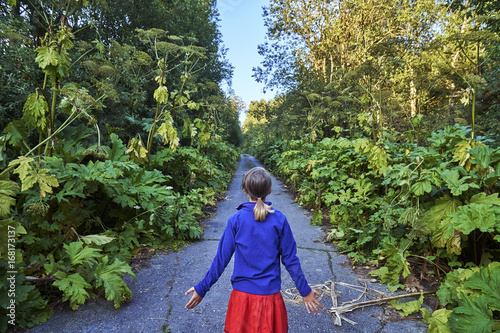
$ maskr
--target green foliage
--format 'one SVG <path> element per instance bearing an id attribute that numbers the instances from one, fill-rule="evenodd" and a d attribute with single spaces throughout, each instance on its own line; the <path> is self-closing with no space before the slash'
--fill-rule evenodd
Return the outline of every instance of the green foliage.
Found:
<path id="1" fill-rule="evenodd" d="M 451 310 L 443 309 L 439 309 L 433 312 L 432 316 L 426 308 L 422 308 L 421 310 L 423 317 L 423 321 L 429 324 L 428 329 L 428 333 L 451 333 L 450 329 L 448 328 L 448 324 L 449 318 L 452 312 Z"/>
<path id="2" fill-rule="evenodd" d="M 40 133 L 44 133 L 46 129 L 47 123 L 46 115 L 49 110 L 48 104 L 43 95 L 41 95 L 38 93 L 33 93 L 29 95 L 24 107 L 24 111 L 23 120 L 29 130 L 38 129 Z"/>
<path id="3" fill-rule="evenodd" d="M 471 203 L 470 205 L 458 207 L 457 211 L 451 215 L 451 224 L 454 230 L 458 230 L 465 235 L 469 235 L 473 231 L 477 229 L 482 232 L 493 233 L 500 233 L 500 210 L 498 206 Z"/>
<path id="4" fill-rule="evenodd" d="M 328 237 L 354 260 L 366 261 L 375 254 L 384 266 L 373 272 L 393 290 L 402 287 L 402 279 L 419 266 L 412 266 L 415 257 L 432 265 L 432 271 L 425 272 L 439 279 L 447 271 L 450 280 L 456 267 L 484 267 L 498 262 L 500 250 L 498 223 L 499 152 L 498 99 L 498 18 L 493 3 L 450 1 L 447 9 L 431 1 L 387 2 L 380 8 L 370 2 L 340 2 L 334 7 L 317 0 L 298 4 L 293 1 L 271 1 L 263 13 L 269 42 L 260 46 L 259 53 L 266 58 L 255 72 L 255 77 L 269 88 L 279 87 L 283 93 L 271 101 L 252 102 L 243 129 L 246 136 L 244 147 L 257 156 L 295 191 L 297 202 L 314 210 L 312 223 L 319 223 L 320 212 L 328 213 L 332 226 Z M 490 329 L 491 320 L 498 320 L 498 311 L 488 312 L 483 301 L 473 304 L 449 304 L 450 308 L 459 307 L 458 313 L 447 310 L 423 313 L 431 331 L 448 332 L 459 328 L 461 320 L 466 330 L 474 330 L 469 324 L 475 320 L 481 321 L 480 329 Z"/>
<path id="5" fill-rule="evenodd" d="M 492 332 L 492 328 L 494 324 L 493 315 L 491 309 L 489 309 L 484 299 L 480 298 L 473 302 L 465 296 L 461 305 L 453 309 L 452 315 L 450 319 L 450 328 L 455 332 L 470 332 L 472 331 L 484 333 L 488 332 Z"/>
<path id="6" fill-rule="evenodd" d="M 408 252 L 405 250 L 408 245 L 401 249 L 392 244 L 388 240 L 384 240 L 384 244 L 385 248 L 381 251 L 382 260 L 386 261 L 385 266 L 377 270 L 371 272 L 370 275 L 377 276 L 380 278 L 381 282 L 388 284 L 388 288 L 392 291 L 394 291 L 400 287 L 404 287 L 399 282 L 400 273 L 404 279 L 410 274 L 409 266 L 410 266 L 407 260 Z M 407 243 L 406 241 L 401 243 Z"/>
<path id="7" fill-rule="evenodd" d="M 499 272 L 500 266 L 498 262 L 494 262 L 485 267 L 476 267 L 469 269 L 457 269 L 447 274 L 446 281 L 440 287 L 438 294 L 441 303 L 445 305 L 457 305 L 465 298 L 471 298 L 474 300 L 480 297 L 485 299 L 487 303 L 491 305 L 495 311 L 498 307 L 499 292 L 497 283 L 498 276 L 494 275 Z"/>
<path id="8" fill-rule="evenodd" d="M 373 144 L 368 138 L 329 138 L 313 143 L 306 139 L 288 141 L 270 138 L 260 144 L 269 149 L 256 151 L 260 159 L 286 181 L 296 193 L 296 200 L 314 211 L 311 223 L 320 223 L 324 211 L 328 212 L 332 229 L 327 237 L 338 244 L 338 248 L 356 261 L 368 261 L 375 254 L 382 266 L 370 274 L 377 277 L 393 291 L 403 287 L 403 281 L 415 269 L 412 258 L 424 259 L 432 264 L 433 272 L 427 272 L 437 277 L 441 276 L 445 268 L 450 271 L 438 294 L 441 301 L 448 309 L 431 314 L 422 310 L 432 332 L 448 332 L 458 330 L 461 325 L 467 330 L 471 329 L 470 323 L 480 320 L 482 329 L 490 329 L 498 317 L 496 290 L 497 259 L 500 248 L 498 181 L 496 174 L 498 168 L 497 149 L 478 143 L 468 144 L 464 151 L 461 143 L 471 130 L 454 126 L 429 135 L 429 146 L 423 147 L 402 143 Z M 386 161 L 377 165 L 378 158 L 372 160 L 374 151 Z M 458 267 L 475 267 L 471 269 L 453 268 Z M 462 302 L 467 297 L 471 302 Z"/>
<path id="9" fill-rule="evenodd" d="M 449 320 L 449 326 L 452 331 L 461 332 L 475 331 L 482 332 L 491 332 L 495 322 L 493 311 L 499 311 L 499 306 L 500 294 L 498 277 L 500 272 L 500 266 L 498 262 L 494 262 L 485 267 L 477 267 L 470 269 L 458 269 L 447 274 L 445 282 L 440 287 L 438 293 L 439 298 L 442 304 L 453 307 L 453 311 Z"/>
<path id="10" fill-rule="evenodd" d="M 377 7 L 372 2 L 358 3 L 341 2 L 335 7 L 318 0 L 299 4 L 289 0 L 282 1 L 272 0 L 263 12 L 268 41 L 259 46 L 259 52 L 264 58 L 260 66 L 254 69 L 256 79 L 271 89 L 276 87 L 283 92 L 286 108 L 276 110 L 268 109 L 255 113 L 268 122 L 264 127 L 273 128 L 294 139 L 306 136 L 313 142 L 326 137 L 334 137 L 339 133 L 351 135 L 367 135 L 374 143 L 393 139 L 420 144 L 426 143 L 427 134 L 448 125 L 471 125 L 472 140 L 479 134 L 490 133 L 492 139 L 497 140 L 499 127 L 495 120 L 499 111 L 497 98 L 499 75 L 495 69 L 499 64 L 497 7 L 491 3 L 451 1 L 455 6 L 441 6 L 434 0 L 397 2 L 393 1 L 386 2 L 387 6 Z M 407 50 L 410 42 L 411 52 Z"/>
<path id="11" fill-rule="evenodd" d="M 4 319 L 0 321 L 0 331 L 5 332 L 9 327 L 7 320 L 12 320 L 8 315 L 11 312 L 7 310 L 10 302 L 8 295 L 10 287 L 10 281 L 6 278 L 15 278 L 16 291 L 15 303 L 17 324 L 23 328 L 30 328 L 46 321 L 52 316 L 54 312 L 47 299 L 44 298 L 38 289 L 34 286 L 26 283 L 26 278 L 24 274 L 20 273 L 13 275 L 7 273 L 9 270 L 7 262 L 2 260 L 0 263 L 0 277 L 7 283 L 0 283 L 0 314 Z"/>
<path id="12" fill-rule="evenodd" d="M 176 152 L 166 148 L 151 156 L 149 170 L 128 159 L 125 146 L 116 135 L 111 135 L 111 147 L 102 146 L 110 159 L 90 161 L 86 164 L 69 162 L 65 164 L 63 156 L 46 157 L 40 161 L 44 168 L 39 168 L 34 159 L 21 157 L 11 163 L 11 167 L 22 185 L 21 211 L 15 218 L 22 223 L 14 222 L 12 218 L 2 220 L 2 226 L 14 225 L 19 234 L 27 234 L 18 241 L 19 251 L 24 248 L 24 256 L 18 256 L 18 262 L 28 270 L 31 277 L 48 277 L 54 279 L 50 286 L 59 290 L 64 301 L 68 301 L 72 308 L 76 309 L 101 288 L 104 292 L 105 297 L 117 307 L 132 296 L 122 277 L 126 274 L 134 275 L 127 263 L 134 248 L 143 244 L 160 247 L 176 239 L 184 240 L 200 238 L 203 231 L 197 220 L 203 215 L 203 207 L 214 204 L 215 195 L 223 190 L 230 179 L 238 155 L 231 147 L 221 142 L 211 141 L 202 151 L 196 148 L 182 148 Z M 19 185 L 11 181 L 1 181 L 3 215 L 7 218 L 16 202 L 13 197 L 19 193 Z M 58 183 L 44 196 L 40 196 L 40 190 L 29 186 L 29 177 L 40 174 L 55 179 Z M 70 234 L 76 234 L 78 241 L 71 241 Z M 45 263 L 42 270 L 36 262 Z M 185 183 L 183 174 L 189 178 Z M 44 309 L 48 301 L 43 301 Z M 39 320 L 47 320 L 43 315 Z M 25 325 L 33 325 L 34 321 Z"/>
<path id="13" fill-rule="evenodd" d="M 411 301 L 404 303 L 394 300 L 390 302 L 392 304 L 388 307 L 394 308 L 394 309 L 403 311 L 402 315 L 407 316 L 411 314 L 416 313 L 420 311 L 424 299 L 422 294 L 418 300 Z"/>
<path id="14" fill-rule="evenodd" d="M 105 290 L 105 297 L 109 300 L 114 302 L 115 308 L 118 308 L 123 302 L 131 299 L 132 293 L 121 277 L 126 274 L 131 275 L 135 277 L 135 275 L 132 271 L 129 265 L 115 258 L 112 264 L 108 264 L 109 259 L 108 256 L 104 256 L 98 265 L 95 270 L 96 278 L 96 287 L 100 287 L 103 286 Z"/>
<path id="15" fill-rule="evenodd" d="M 231 76 L 230 66 L 224 58 L 216 23 L 216 12 L 212 2 L 188 3 L 182 0 L 160 6 L 151 3 L 87 1 L 70 1 L 66 3 L 21 3 L 12 2 L 0 6 L 0 29 L 2 33 L 0 68 L 0 108 L 2 131 L 0 139 L 0 229 L 2 236 L 0 279 L 6 282 L 7 272 L 5 258 L 14 258 L 16 266 L 16 326 L 28 328 L 48 319 L 53 313 L 48 304 L 59 297 L 75 310 L 88 299 L 103 295 L 117 307 L 132 296 L 122 277 L 127 274 L 134 276 L 128 264 L 140 246 L 159 248 L 202 237 L 203 230 L 198 221 L 227 187 L 239 156 L 234 147 L 224 141 L 229 139 L 239 144 L 238 103 L 223 93 L 219 83 Z M 0 284 L 0 315 L 6 319 L 8 299 L 4 298 L 8 285 Z M 15 256 L 4 247 L 8 230 L 16 234 L 16 251 Z M 184 134 L 181 127 L 188 123 L 189 131 Z M 125 26 L 121 24 L 125 19 L 130 23 Z M 95 26 L 97 17 L 102 24 Z"/>
<path id="16" fill-rule="evenodd" d="M 140 135 L 137 135 L 136 137 L 130 140 L 128 146 L 128 150 L 125 152 L 130 156 L 130 160 L 139 164 L 141 164 L 147 162 L 147 155 L 148 151 L 147 150 L 144 146 L 144 144 Z"/>
<path id="17" fill-rule="evenodd" d="M 103 287 L 107 299 L 114 302 L 115 307 L 119 307 L 122 302 L 131 298 L 131 293 L 122 278 L 123 275 L 128 274 L 135 277 L 129 265 L 115 258 L 113 263 L 109 265 L 109 259 L 107 255 L 103 256 L 100 248 L 93 248 L 79 241 L 63 245 L 66 255 L 62 259 L 56 262 L 52 255 L 48 255 L 49 263 L 44 265 L 45 273 L 55 278 L 53 285 L 63 292 L 63 301 L 69 301 L 72 309 L 76 309 L 90 297 L 89 291 L 93 288 Z"/>
<path id="18" fill-rule="evenodd" d="M 17 183 L 12 181 L 6 180 L 0 180 L 0 218 L 6 217 L 10 214 L 10 210 L 12 206 L 14 206 L 16 201 L 15 198 L 19 191 L 19 187 Z"/>
<path id="19" fill-rule="evenodd" d="M 455 170 L 445 170 L 440 174 L 444 182 L 450 190 L 452 194 L 457 196 L 462 194 L 462 192 L 466 191 L 471 187 L 475 188 L 479 188 L 479 185 L 468 181 L 472 179 L 472 177 L 468 176 L 460 178 L 459 170 L 453 169 Z"/>
<path id="20" fill-rule="evenodd" d="M 53 274 L 57 279 L 53 284 L 55 286 L 59 288 L 63 293 L 62 301 L 70 301 L 70 307 L 75 310 L 89 298 L 89 293 L 84 289 L 92 287 L 77 273 L 67 275 L 64 271 L 59 271 Z"/>

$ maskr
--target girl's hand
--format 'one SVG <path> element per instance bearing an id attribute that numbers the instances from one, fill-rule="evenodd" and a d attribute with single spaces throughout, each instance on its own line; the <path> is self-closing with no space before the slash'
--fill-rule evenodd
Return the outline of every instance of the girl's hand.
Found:
<path id="1" fill-rule="evenodd" d="M 200 297 L 195 290 L 194 287 L 192 287 L 184 294 L 187 295 L 193 293 L 192 297 L 186 305 L 185 308 L 189 310 L 189 309 L 193 309 L 195 307 L 202 301 L 203 297 Z"/>
<path id="2" fill-rule="evenodd" d="M 312 289 L 310 293 L 307 296 L 303 297 L 303 300 L 308 313 L 311 313 L 311 311 L 315 314 L 319 314 L 319 310 L 318 307 L 322 309 L 324 309 L 324 308 L 321 303 L 317 300 L 315 296 L 321 297 L 320 296 L 322 295 L 320 293 L 313 289 Z"/>

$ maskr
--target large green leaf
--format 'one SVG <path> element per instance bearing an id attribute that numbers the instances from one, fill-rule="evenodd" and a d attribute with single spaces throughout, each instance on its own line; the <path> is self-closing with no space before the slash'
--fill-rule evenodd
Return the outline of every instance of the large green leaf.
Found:
<path id="1" fill-rule="evenodd" d="M 486 186 L 491 187 L 500 179 L 500 168 L 498 165 L 497 167 L 494 171 L 487 174 L 484 180 Z"/>
<path id="2" fill-rule="evenodd" d="M 23 110 L 24 112 L 22 120 L 30 130 L 37 129 L 42 133 L 44 133 L 46 129 L 47 125 L 47 120 L 46 115 L 49 110 L 48 104 L 43 95 L 37 92 L 29 95 L 24 105 Z"/>
<path id="3" fill-rule="evenodd" d="M 451 315 L 452 311 L 445 309 L 439 309 L 435 311 L 431 315 L 428 309 L 424 308 L 421 309 L 423 321 L 429 324 L 428 329 L 428 333 L 450 333 L 450 329 L 449 329 L 447 324 Z"/>
<path id="4" fill-rule="evenodd" d="M 447 235 L 451 221 L 450 214 L 454 213 L 461 204 L 461 202 L 457 199 L 446 195 L 437 200 L 433 206 L 425 213 L 422 219 L 422 223 L 425 228 L 428 229 L 432 237 L 431 241 L 434 246 L 441 248 L 447 247 L 449 253 L 461 253 L 460 242 L 460 235 Z"/>
<path id="5" fill-rule="evenodd" d="M 470 188 L 479 188 L 479 184 L 472 183 L 469 181 L 473 178 L 469 176 L 461 177 L 460 176 L 459 172 L 456 168 L 451 170 L 447 169 L 441 173 L 441 176 L 453 195 L 457 196 L 468 190 Z"/>
<path id="6" fill-rule="evenodd" d="M 96 269 L 95 273 L 97 282 L 96 287 L 104 286 L 106 299 L 114 302 L 115 308 L 118 308 L 123 301 L 130 299 L 132 295 L 130 290 L 127 286 L 122 277 L 123 275 L 128 274 L 135 278 L 135 275 L 132 271 L 129 265 L 115 258 L 112 264 L 108 264 L 109 259 L 108 256 L 104 256 Z"/>
<path id="7" fill-rule="evenodd" d="M 482 293 L 478 291 L 476 292 L 462 284 L 477 272 L 480 269 L 476 267 L 472 269 L 464 269 L 460 268 L 450 271 L 446 276 L 446 280 L 441 284 L 437 293 L 440 303 L 444 306 L 456 306 L 460 300 L 459 293 L 462 293 L 473 297 L 477 297 L 482 295 Z"/>
<path id="8" fill-rule="evenodd" d="M 35 61 L 39 64 L 40 68 L 44 69 L 48 66 L 57 66 L 58 64 L 58 59 L 57 52 L 53 49 L 50 47 L 45 46 L 41 46 L 36 49 L 37 55 L 35 59 Z"/>
<path id="9" fill-rule="evenodd" d="M 483 297 L 475 298 L 473 302 L 467 295 L 461 293 L 462 304 L 458 307 L 454 308 L 450 320 L 449 326 L 453 332 L 461 332 L 468 333 L 472 332 L 479 333 L 487 333 L 492 332 L 492 328 L 494 323 L 492 310 L 487 307 L 487 300 Z"/>
<path id="10" fill-rule="evenodd" d="M 89 247 L 83 247 L 83 242 L 77 241 L 78 242 L 73 242 L 69 244 L 63 244 L 67 254 L 69 255 L 70 259 L 72 265 L 77 265 L 89 261 L 94 261 L 102 255 L 99 253 L 102 250 Z"/>
<path id="11" fill-rule="evenodd" d="M 420 298 L 417 300 L 407 302 L 403 303 L 399 301 L 395 300 L 391 301 L 389 307 L 393 308 L 397 310 L 403 311 L 402 315 L 407 316 L 411 314 L 416 313 L 420 311 L 424 300 L 423 294 L 421 294 Z"/>
<path id="12" fill-rule="evenodd" d="M 129 158 L 126 155 L 127 148 L 123 143 L 121 139 L 119 138 L 117 134 L 111 132 L 110 137 L 112 144 L 111 150 L 109 154 L 109 159 L 112 161 L 125 161 Z"/>
<path id="13" fill-rule="evenodd" d="M 481 192 L 471 197 L 473 198 L 470 199 L 470 203 L 481 204 L 487 204 L 500 206 L 500 198 L 498 198 L 499 193 L 494 193 L 488 196 L 485 192 Z"/>
<path id="14" fill-rule="evenodd" d="M 110 237 L 105 235 L 101 235 L 95 234 L 97 235 L 93 235 L 81 236 L 80 239 L 86 244 L 104 245 L 109 243 L 115 239 L 114 237 Z"/>
<path id="15" fill-rule="evenodd" d="M 84 304 L 86 300 L 89 296 L 89 294 L 86 290 L 86 288 L 91 288 L 91 285 L 86 282 L 80 274 L 76 273 L 68 275 L 62 271 L 58 271 L 53 275 L 58 279 L 52 284 L 64 292 L 63 301 L 70 300 L 70 306 L 74 311 L 82 304 Z"/>
<path id="16" fill-rule="evenodd" d="M 426 180 L 419 181 L 412 185 L 411 190 L 416 196 L 421 196 L 425 193 L 430 193 L 432 189 L 432 185 L 430 180 L 428 179 L 424 179 Z"/>
<path id="17" fill-rule="evenodd" d="M 7 136 L 7 142 L 11 145 L 19 148 L 23 147 L 28 147 L 27 141 L 28 139 L 28 132 L 23 121 L 17 120 L 11 122 L 7 125 L 3 131 Z"/>
<path id="18" fill-rule="evenodd" d="M 492 205 L 471 203 L 470 205 L 458 207 L 457 211 L 451 215 L 454 230 L 459 230 L 466 235 L 470 234 L 473 230 L 478 229 L 483 232 L 494 232 L 496 225 L 500 223 L 495 212 L 491 210 Z M 453 232 L 453 230 L 449 230 L 449 234 Z"/>
<path id="19" fill-rule="evenodd" d="M 449 195 L 444 195 L 444 196 L 436 200 L 434 204 L 424 215 L 422 221 L 426 223 L 428 228 L 433 231 L 437 229 L 440 222 L 446 217 L 450 214 L 455 212 L 459 206 L 463 205 L 458 199 L 450 197 Z"/>
<path id="20" fill-rule="evenodd" d="M 488 169 L 492 165 L 500 160 L 500 154 L 498 150 L 494 150 L 486 145 L 480 145 L 473 148 L 468 151 L 472 156 L 472 160 L 471 161 L 473 164 L 477 164 L 480 168 L 484 169 Z"/>
<path id="21" fill-rule="evenodd" d="M 32 167 L 30 163 L 34 161 L 34 159 L 32 158 L 28 158 L 24 156 L 20 156 L 20 157 L 10 162 L 9 165 L 11 167 L 17 166 L 18 167 L 14 169 L 14 173 L 18 173 L 22 182 L 26 178 L 31 171 Z"/>
<path id="22" fill-rule="evenodd" d="M 500 267 L 490 267 L 492 268 L 481 267 L 479 271 L 470 277 L 470 279 L 464 282 L 465 286 L 466 286 L 472 289 L 480 290 L 485 296 L 482 296 L 490 307 L 496 310 L 500 310 Z"/>
<path id="23" fill-rule="evenodd" d="M 0 180 L 0 219 L 5 217 L 10 214 L 10 208 L 15 205 L 16 201 L 15 197 L 19 192 L 19 187 L 17 183 L 9 180 Z"/>

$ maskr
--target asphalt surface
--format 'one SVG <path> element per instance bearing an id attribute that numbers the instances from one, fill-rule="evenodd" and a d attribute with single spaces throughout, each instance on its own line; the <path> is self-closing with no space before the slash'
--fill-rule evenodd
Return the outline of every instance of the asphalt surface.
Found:
<path id="1" fill-rule="evenodd" d="M 224 200 L 217 205 L 217 213 L 213 219 L 203 223 L 206 228 L 203 239 L 193 243 L 177 252 L 162 254 L 152 259 L 150 267 L 140 270 L 137 274 L 137 279 L 124 278 L 133 294 L 132 301 L 115 310 L 111 301 L 100 300 L 83 305 L 76 312 L 68 308 L 58 312 L 49 320 L 29 331 L 42 333 L 53 332 L 162 332 L 182 333 L 201 332 L 205 333 L 223 332 L 226 310 L 231 291 L 230 277 L 232 273 L 232 262 L 219 280 L 195 309 L 187 311 L 184 307 L 190 297 L 183 294 L 201 279 L 208 269 L 216 252 L 218 241 L 225 227 L 228 217 L 235 212 L 235 207 L 248 199 L 240 189 L 241 180 L 244 172 L 255 166 L 261 166 L 254 157 L 243 155 Z M 283 212 L 289 221 L 298 246 L 298 255 L 309 285 L 321 284 L 329 280 L 363 286 L 365 282 L 343 263 L 347 262 L 346 256 L 337 253 L 332 246 L 319 242 L 324 235 L 319 226 L 310 226 L 310 214 L 296 204 L 281 182 L 273 178 L 273 191 L 267 200 L 272 201 L 275 208 Z M 418 332 L 427 332 L 427 324 L 413 320 L 388 321 L 383 306 L 372 306 L 355 310 L 345 315 L 348 319 L 355 321 L 356 326 L 343 321 L 342 326 L 334 326 L 331 318 L 324 310 L 318 315 L 308 314 L 304 306 L 287 303 L 289 329 L 290 333 L 331 332 L 378 332 L 383 333 Z M 359 294 L 349 289 L 340 289 L 339 303 L 357 298 Z M 293 281 L 282 266 L 282 290 L 294 287 Z M 387 292 L 383 285 L 368 282 L 369 287 L 380 291 Z M 328 299 L 323 299 L 322 303 L 326 308 L 332 304 Z"/>

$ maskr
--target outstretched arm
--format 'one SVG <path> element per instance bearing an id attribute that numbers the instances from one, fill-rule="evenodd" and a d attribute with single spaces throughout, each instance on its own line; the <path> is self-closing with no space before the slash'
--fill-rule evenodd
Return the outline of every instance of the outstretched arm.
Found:
<path id="1" fill-rule="evenodd" d="M 295 241 L 291 230 L 288 221 L 285 221 L 280 239 L 279 249 L 281 256 L 282 263 L 283 263 L 294 281 L 298 291 L 302 297 L 307 311 L 308 313 L 319 314 L 319 308 L 323 309 L 323 307 L 316 298 L 316 296 L 321 296 L 321 294 L 310 287 L 307 282 L 301 268 L 300 261 L 296 255 L 297 249 Z"/>
<path id="2" fill-rule="evenodd" d="M 324 309 L 324 308 L 320 302 L 316 299 L 316 296 L 321 296 L 321 294 L 315 290 L 313 288 L 310 293 L 307 296 L 303 297 L 303 301 L 307 310 L 308 313 L 311 313 L 311 311 L 315 314 L 319 314 L 319 311 L 318 307 L 322 309 Z"/>
<path id="3" fill-rule="evenodd" d="M 196 291 L 194 287 L 192 287 L 184 294 L 187 295 L 193 293 L 192 297 L 186 305 L 185 308 L 188 309 L 192 309 L 195 307 L 202 301 L 203 297 L 199 296 Z"/>
<path id="4" fill-rule="evenodd" d="M 186 295 L 193 293 L 192 297 L 186 306 L 187 309 L 191 309 L 198 305 L 210 288 L 219 278 L 225 269 L 225 268 L 231 259 L 235 249 L 235 231 L 232 226 L 231 217 L 227 224 L 224 232 L 219 242 L 218 249 L 210 268 L 203 279 L 197 284 L 186 292 Z"/>

